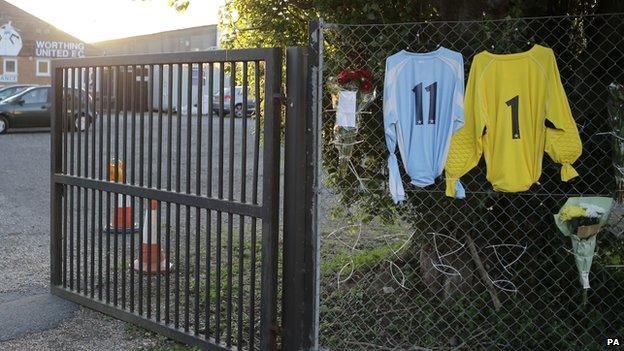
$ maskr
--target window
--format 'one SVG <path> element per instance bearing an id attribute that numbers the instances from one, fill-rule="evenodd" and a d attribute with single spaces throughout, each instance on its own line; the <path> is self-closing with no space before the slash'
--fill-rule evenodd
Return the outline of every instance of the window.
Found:
<path id="1" fill-rule="evenodd" d="M 18 67 L 17 60 L 15 59 L 9 59 L 5 58 L 4 60 L 4 64 L 3 73 L 6 74 L 17 74 L 18 72 Z"/>
<path id="2" fill-rule="evenodd" d="M 9 97 L 18 93 L 27 88 L 28 87 L 21 86 L 17 86 L 19 87 L 12 87 L 4 88 L 4 89 L 0 91 L 0 100 L 3 100 Z"/>
<path id="3" fill-rule="evenodd" d="M 34 104 L 45 103 L 47 102 L 48 94 L 48 89 L 46 88 L 38 88 L 29 91 L 22 96 L 22 100 L 23 99 L 25 104 Z"/>
<path id="4" fill-rule="evenodd" d="M 36 62 L 36 76 L 47 77 L 51 76 L 50 75 L 50 60 L 44 59 L 38 59 Z"/>

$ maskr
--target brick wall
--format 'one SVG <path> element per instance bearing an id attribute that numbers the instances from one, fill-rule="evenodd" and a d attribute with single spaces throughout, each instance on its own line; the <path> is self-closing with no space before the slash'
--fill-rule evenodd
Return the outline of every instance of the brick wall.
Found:
<path id="1" fill-rule="evenodd" d="M 4 74 L 4 61 L 8 59 L 17 61 L 18 74 L 17 78 L 17 82 L 0 82 L 0 85 L 21 84 L 29 84 L 44 85 L 51 84 L 51 76 L 37 76 L 37 60 L 41 59 L 50 61 L 45 58 L 18 56 L 14 57 L 4 57 L 0 58 L 0 74 Z"/>

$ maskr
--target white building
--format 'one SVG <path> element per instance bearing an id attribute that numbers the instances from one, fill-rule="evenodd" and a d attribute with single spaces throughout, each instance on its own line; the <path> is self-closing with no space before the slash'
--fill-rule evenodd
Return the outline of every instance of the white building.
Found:
<path id="1" fill-rule="evenodd" d="M 203 51 L 218 49 L 218 33 L 216 25 L 202 26 L 156 33 L 93 43 L 94 47 L 104 56 L 135 54 L 152 54 L 178 52 Z M 162 110 L 169 110 L 169 93 L 171 89 L 171 99 L 173 106 L 173 110 L 177 110 L 178 93 L 182 92 L 182 112 L 186 111 L 188 103 L 188 87 L 189 69 L 187 65 L 183 65 L 181 71 L 181 86 L 178 87 L 179 78 L 178 65 L 173 65 L 171 88 L 169 90 L 169 66 L 163 66 L 163 91 L 159 91 L 160 68 L 154 65 L 154 88 L 152 92 L 153 107 L 158 109 L 159 99 L 162 93 Z M 192 88 L 191 94 L 193 106 L 198 103 L 197 88 L 199 83 L 198 74 L 199 70 L 196 64 L 191 70 Z M 204 70 L 201 81 L 203 85 L 203 102 L 209 101 L 211 95 L 209 91 L 208 67 L 204 65 Z M 137 71 L 137 85 L 143 84 L 143 91 L 148 91 L 150 72 L 143 72 L 143 80 Z M 218 91 L 219 69 L 215 66 L 213 74 L 214 83 L 213 88 L 213 93 Z M 229 75 L 224 76 L 225 87 L 229 86 Z M 139 91 L 138 87 L 134 90 Z"/>

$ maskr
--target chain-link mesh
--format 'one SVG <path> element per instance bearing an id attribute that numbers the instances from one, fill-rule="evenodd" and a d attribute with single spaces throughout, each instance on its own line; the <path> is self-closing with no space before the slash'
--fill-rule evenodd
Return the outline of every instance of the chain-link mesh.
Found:
<path id="1" fill-rule="evenodd" d="M 616 223 L 621 216 L 618 208 L 613 212 L 609 228 L 598 235 L 597 253 L 591 271 L 591 288 L 586 305 L 581 304 L 582 291 L 570 243 L 555 227 L 553 217 L 569 196 L 596 195 L 612 196 L 615 190 L 611 135 L 607 109 L 607 86 L 614 81 L 624 82 L 624 14 L 580 17 L 551 17 L 479 21 L 357 25 L 323 24 L 323 89 L 321 186 L 319 192 L 321 251 L 320 345 L 331 350 L 513 349 L 548 350 L 596 349 L 604 347 L 607 338 L 624 337 L 624 282 L 622 230 Z M 464 201 L 445 197 L 443 176 L 426 189 L 410 185 L 406 173 L 401 169 L 408 199 L 403 205 L 393 205 L 387 185 L 387 150 L 384 137 L 382 100 L 385 58 L 403 49 L 416 52 L 432 51 L 439 45 L 463 53 L 467 75 L 472 56 L 483 50 L 501 53 L 525 51 L 534 42 L 554 49 L 563 83 L 583 141 L 583 154 L 574 165 L 581 176 L 568 184 L 560 181 L 559 166 L 545 156 L 541 178 L 529 191 L 514 194 L 494 192 L 486 179 L 484 160 L 462 179 L 468 196 Z M 336 117 L 327 83 L 343 70 L 370 69 L 373 73 L 372 82 L 378 96 L 363 114 L 359 114 L 357 136 L 350 155 L 341 163 L 333 129 Z"/>

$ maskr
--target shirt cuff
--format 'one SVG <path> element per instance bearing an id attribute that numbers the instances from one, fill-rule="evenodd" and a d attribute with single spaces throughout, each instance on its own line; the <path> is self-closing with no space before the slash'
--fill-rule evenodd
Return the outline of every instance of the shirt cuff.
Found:
<path id="1" fill-rule="evenodd" d="M 393 200 L 395 204 L 405 201 L 406 198 L 401 178 L 399 172 L 397 156 L 393 153 L 391 153 L 388 159 L 389 179 L 389 186 L 391 195 Z"/>
<path id="2" fill-rule="evenodd" d="M 465 190 L 463 186 L 458 178 L 446 178 L 446 196 L 453 197 L 457 199 L 464 199 L 465 197 Z"/>
<path id="3" fill-rule="evenodd" d="M 564 163 L 562 164 L 561 173 L 561 180 L 565 182 L 566 182 L 574 178 L 579 176 L 579 175 L 575 169 L 568 163 Z"/>

